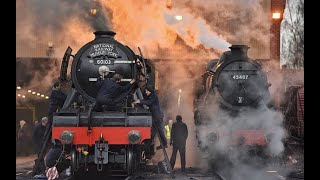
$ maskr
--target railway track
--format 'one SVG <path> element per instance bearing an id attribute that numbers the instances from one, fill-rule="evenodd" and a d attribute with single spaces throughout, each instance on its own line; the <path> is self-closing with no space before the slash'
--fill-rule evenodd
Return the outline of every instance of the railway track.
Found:
<path id="1" fill-rule="evenodd" d="M 75 178 L 73 177 L 66 177 L 63 172 L 60 178 L 55 180 L 114 180 L 135 180 L 142 179 L 149 180 L 153 179 L 158 180 L 172 180 L 170 174 L 162 174 L 157 172 L 156 166 L 152 166 L 141 171 L 134 176 L 128 176 L 123 172 L 111 172 L 104 174 L 98 174 L 94 171 L 90 171 Z M 175 180 L 235 180 L 225 173 L 229 173 L 230 172 L 216 172 L 204 173 L 201 169 L 195 168 L 187 168 L 186 173 L 182 173 L 181 174 L 179 170 L 175 170 Z M 261 172 L 260 176 L 267 180 L 297 180 L 304 179 L 303 170 L 296 170 L 292 168 L 288 169 L 282 169 L 279 167 L 274 167 Z M 16 174 L 16 180 L 34 180 L 31 175 L 27 173 L 30 168 L 24 169 L 19 169 Z M 245 176 L 235 176 L 239 179 L 236 180 L 253 180 L 254 177 L 243 175 Z"/>
<path id="2" fill-rule="evenodd" d="M 71 177 L 61 178 L 61 180 L 89 180 L 93 179 L 98 180 L 111 180 L 109 179 L 116 180 L 138 180 L 142 179 L 149 180 L 147 179 L 164 180 L 168 180 L 172 179 L 170 175 L 171 174 L 164 174 L 149 172 L 145 172 L 145 173 L 134 176 L 120 175 L 107 175 L 103 177 L 97 177 L 93 175 L 87 176 L 80 176 L 82 177 L 78 178 Z M 228 180 L 220 174 L 218 173 L 203 174 L 197 173 L 175 173 L 175 180 L 184 180 L 188 179 L 193 180 L 201 180 L 205 179 L 212 180 Z"/>

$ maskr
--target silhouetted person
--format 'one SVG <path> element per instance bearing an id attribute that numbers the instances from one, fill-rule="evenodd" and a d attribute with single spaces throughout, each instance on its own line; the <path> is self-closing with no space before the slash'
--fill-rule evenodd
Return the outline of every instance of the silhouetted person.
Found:
<path id="1" fill-rule="evenodd" d="M 48 119 L 47 117 L 43 117 L 41 120 L 41 123 L 38 123 L 35 127 L 33 131 L 33 138 L 32 136 L 33 141 L 36 146 L 36 152 L 38 156 L 40 152 L 42 147 L 42 143 L 43 137 L 45 133 L 46 127 L 48 123 Z"/>
<path id="2" fill-rule="evenodd" d="M 172 126 L 171 136 L 170 145 L 174 146 L 173 147 L 172 155 L 170 159 L 170 162 L 173 170 L 175 163 L 176 159 L 177 151 L 179 151 L 181 160 L 181 171 L 184 172 L 185 172 L 186 160 L 186 140 L 188 136 L 188 131 L 187 126 L 186 124 L 182 122 L 182 117 L 179 115 L 176 116 L 176 121 Z"/>
<path id="3" fill-rule="evenodd" d="M 57 112 L 57 110 L 62 108 L 67 96 L 61 91 L 62 84 L 59 82 L 55 82 L 53 86 L 51 94 L 49 98 L 49 110 L 48 115 L 49 123 L 52 123 L 52 119 L 54 111 L 55 112 Z"/>
<path id="4" fill-rule="evenodd" d="M 41 122 L 36 125 L 33 131 L 33 135 L 32 138 L 36 148 L 36 151 L 38 159 L 34 160 L 36 161 L 40 160 L 39 159 L 40 152 L 43 144 L 43 138 L 45 134 L 47 123 L 48 125 L 48 119 L 47 117 L 43 117 L 41 120 Z M 39 172 L 36 174 L 44 174 L 45 168 L 45 166 L 43 160 L 40 162 L 40 166 L 37 171 Z"/>
<path id="5" fill-rule="evenodd" d="M 30 147 L 31 139 L 31 129 L 26 123 L 26 121 L 22 120 L 20 120 L 20 127 L 17 134 L 17 154 L 20 155 L 26 156 L 29 155 L 32 148 Z"/>
<path id="6" fill-rule="evenodd" d="M 135 102 L 133 103 L 140 103 L 144 105 L 148 106 L 152 114 L 152 127 L 153 125 L 152 132 L 152 140 L 154 139 L 156 127 L 158 130 L 158 134 L 159 132 L 160 139 L 165 147 L 167 147 L 167 141 L 164 130 L 163 119 L 163 113 L 161 109 L 159 100 L 157 95 L 155 92 L 153 87 L 152 86 L 148 86 L 145 88 L 145 92 L 146 96 L 144 100 L 138 100 Z M 162 147 L 158 146 L 157 149 L 159 149 Z"/>
<path id="7" fill-rule="evenodd" d="M 98 111 L 102 111 L 102 105 L 113 106 L 108 109 L 109 110 L 119 110 L 116 106 L 117 102 L 118 103 L 116 98 L 117 98 L 121 95 L 126 92 L 129 92 L 135 81 L 134 79 L 130 81 L 131 82 L 124 86 L 119 85 L 120 82 L 123 77 L 119 74 L 115 74 L 112 78 L 108 78 L 104 79 L 103 77 L 99 77 L 97 81 L 97 85 L 99 88 L 99 90 L 96 97 L 96 105 L 95 110 Z"/>
<path id="8" fill-rule="evenodd" d="M 39 123 L 38 119 L 37 121 L 36 119 L 34 122 L 34 127 L 36 127 Z"/>

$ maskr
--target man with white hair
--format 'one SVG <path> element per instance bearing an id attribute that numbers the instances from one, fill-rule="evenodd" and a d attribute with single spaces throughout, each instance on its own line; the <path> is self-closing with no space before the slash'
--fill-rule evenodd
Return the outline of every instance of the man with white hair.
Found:
<path id="1" fill-rule="evenodd" d="M 20 127 L 18 131 L 17 138 L 17 150 L 19 155 L 27 155 L 31 152 L 28 151 L 30 151 L 28 147 L 30 139 L 31 133 L 29 128 L 26 124 L 26 121 L 24 120 L 20 120 Z"/>

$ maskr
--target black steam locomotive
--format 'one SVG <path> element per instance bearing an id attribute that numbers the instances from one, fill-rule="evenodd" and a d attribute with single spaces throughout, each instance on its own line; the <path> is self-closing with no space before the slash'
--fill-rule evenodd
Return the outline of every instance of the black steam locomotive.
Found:
<path id="1" fill-rule="evenodd" d="M 272 107 L 271 96 L 268 89 L 271 85 L 268 81 L 266 75 L 258 61 L 248 57 L 247 52 L 249 47 L 245 45 L 233 45 L 230 47 L 231 51 L 224 52 L 220 58 L 208 62 L 206 71 L 201 78 L 201 85 L 197 85 L 196 97 L 194 103 L 194 120 L 197 127 L 196 135 L 201 149 L 205 150 L 209 148 L 211 142 L 213 145 L 221 139 L 228 140 L 227 142 L 230 146 L 238 144 L 253 145 L 259 145 L 263 146 L 267 144 L 265 133 L 263 129 L 253 127 L 249 124 L 241 124 L 241 128 L 234 129 L 230 128 L 234 124 L 237 124 L 229 119 L 236 119 L 244 113 L 254 110 L 261 107 Z M 221 127 L 229 127 L 222 132 Z M 227 120 L 229 124 L 226 126 Z M 213 109 L 218 110 L 213 112 Z"/>
<path id="2" fill-rule="evenodd" d="M 120 94 L 116 101 L 120 103 L 122 108 L 118 110 L 110 110 L 103 105 L 103 112 L 97 112 L 94 110 L 95 104 L 95 98 L 99 88 L 95 85 L 98 77 L 104 75 L 109 79 L 116 73 L 120 74 L 124 77 L 121 81 L 124 85 L 128 83 L 133 79 L 138 79 L 139 87 L 143 87 L 146 85 L 154 85 L 155 81 L 155 70 L 152 64 L 144 59 L 139 47 L 141 55 L 137 55 L 128 47 L 120 43 L 114 39 L 116 33 L 109 31 L 96 31 L 94 40 L 84 45 L 75 55 L 71 55 L 72 48 L 68 47 L 61 66 L 60 79 L 63 82 L 69 81 L 67 77 L 68 62 L 70 57 L 74 57 L 71 69 L 71 88 L 64 104 L 60 111 L 54 114 L 52 128 L 52 139 L 59 142 L 65 146 L 71 157 L 71 164 L 72 174 L 77 174 L 88 170 L 95 167 L 102 172 L 113 170 L 122 170 L 130 174 L 134 173 L 139 164 L 152 156 L 150 148 L 151 129 L 152 123 L 151 114 L 148 108 L 144 106 L 135 106 L 131 103 L 135 100 L 143 98 L 140 88 L 135 87 L 129 92 Z M 144 64 L 138 69 L 137 62 Z"/>
<path id="3" fill-rule="evenodd" d="M 214 94 L 215 98 L 218 98 L 218 102 L 220 102 L 223 108 L 235 111 L 248 107 L 256 107 L 262 104 L 271 104 L 271 98 L 268 88 L 270 85 L 267 80 L 266 74 L 261 70 L 261 66 L 258 61 L 250 58 L 247 55 L 248 46 L 242 45 L 233 45 L 230 47 L 231 51 L 224 52 L 220 59 L 211 60 L 207 65 L 207 71 L 203 74 L 202 89 L 198 93 L 198 101 L 200 97 L 206 100 L 210 94 Z"/>

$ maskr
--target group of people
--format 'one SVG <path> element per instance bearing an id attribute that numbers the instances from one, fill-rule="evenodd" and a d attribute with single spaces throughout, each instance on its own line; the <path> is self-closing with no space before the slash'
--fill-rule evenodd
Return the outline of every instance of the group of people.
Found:
<path id="1" fill-rule="evenodd" d="M 17 145 L 16 152 L 18 156 L 20 155 L 25 156 L 39 152 L 41 147 L 40 146 L 46 125 L 48 121 L 48 117 L 44 117 L 41 119 L 41 123 L 39 123 L 36 119 L 33 125 L 26 122 L 28 121 L 24 120 L 20 120 L 19 122 L 19 126 L 17 128 Z M 34 145 L 34 147 L 29 145 L 32 144 Z"/>
<path id="2" fill-rule="evenodd" d="M 59 147 L 54 143 L 52 143 L 51 138 L 52 133 L 49 133 L 52 131 L 49 131 L 51 127 L 53 118 L 53 113 L 58 111 L 61 107 L 62 108 L 67 96 L 61 91 L 62 85 L 60 82 L 55 82 L 53 85 L 51 93 L 49 100 L 48 117 L 43 117 L 40 122 L 40 123 L 37 124 L 33 130 L 32 137 L 33 142 L 35 146 L 36 153 L 38 158 L 34 161 L 36 162 L 39 161 L 39 164 L 36 175 L 35 177 L 42 178 L 46 177 L 45 176 L 45 170 L 54 166 L 55 166 L 56 162 L 56 158 L 52 158 L 58 154 L 59 156 L 62 152 L 61 148 Z M 40 158 L 40 154 L 43 147 L 44 145 L 44 152 L 43 152 L 46 156 L 45 163 L 43 158 Z M 67 168 L 63 167 L 58 169 L 61 171 Z M 49 136 L 48 140 L 45 139 L 46 136 Z M 56 166 L 59 168 L 60 164 Z M 45 147 L 44 143 L 46 143 Z"/>

